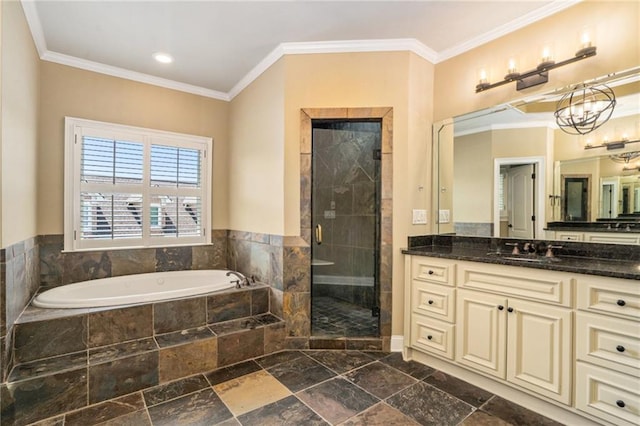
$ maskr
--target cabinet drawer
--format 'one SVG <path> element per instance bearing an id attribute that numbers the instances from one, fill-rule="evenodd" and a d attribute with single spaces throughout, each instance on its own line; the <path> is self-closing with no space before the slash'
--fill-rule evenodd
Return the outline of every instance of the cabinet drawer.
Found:
<path id="1" fill-rule="evenodd" d="M 640 319 L 640 282 L 633 280 L 614 279 L 605 277 L 597 278 L 585 276 L 578 279 L 577 288 L 577 305 L 579 309 L 594 312 L 611 314 L 632 319 Z"/>
<path id="2" fill-rule="evenodd" d="M 565 241 L 582 241 L 583 239 L 583 235 L 582 233 L 570 232 L 556 231 L 555 238 L 555 239 Z"/>
<path id="3" fill-rule="evenodd" d="M 453 286 L 455 281 L 455 264 L 443 261 L 439 261 L 431 258 L 414 256 L 412 262 L 412 278 L 413 280 Z"/>
<path id="4" fill-rule="evenodd" d="M 459 287 L 477 290 L 481 290 L 508 296 L 516 296 L 522 298 L 559 304 L 571 307 L 571 296 L 572 280 L 568 274 L 517 267 L 465 262 L 460 262 L 458 266 L 459 270 L 457 281 Z"/>
<path id="5" fill-rule="evenodd" d="M 637 378 L 626 375 L 581 362 L 576 363 L 576 408 L 597 417 L 617 425 L 640 425 L 640 382 Z"/>
<path id="6" fill-rule="evenodd" d="M 614 369 L 631 375 L 640 376 L 640 323 L 577 311 L 576 318 L 576 354 L 578 359 Z"/>
<path id="7" fill-rule="evenodd" d="M 585 241 L 590 242 L 598 243 L 615 244 L 625 244 L 634 245 L 638 244 L 638 239 L 637 235 L 625 235 L 606 233 L 585 233 Z"/>
<path id="8" fill-rule="evenodd" d="M 453 341 L 454 337 L 454 325 L 450 324 L 417 314 L 413 314 L 411 322 L 411 346 L 448 359 L 453 359 L 454 351 Z"/>
<path id="9" fill-rule="evenodd" d="M 412 312 L 433 317 L 448 322 L 453 322 L 455 318 L 455 290 L 454 288 L 414 281 L 412 287 Z"/>

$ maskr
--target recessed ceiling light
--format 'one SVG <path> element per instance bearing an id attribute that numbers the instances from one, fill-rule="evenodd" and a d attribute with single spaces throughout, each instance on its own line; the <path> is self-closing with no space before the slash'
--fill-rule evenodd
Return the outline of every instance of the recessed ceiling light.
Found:
<path id="1" fill-rule="evenodd" d="M 166 53 L 160 52 L 158 52 L 153 54 L 153 58 L 157 61 L 164 64 L 168 64 L 173 62 L 173 57 L 170 55 Z"/>

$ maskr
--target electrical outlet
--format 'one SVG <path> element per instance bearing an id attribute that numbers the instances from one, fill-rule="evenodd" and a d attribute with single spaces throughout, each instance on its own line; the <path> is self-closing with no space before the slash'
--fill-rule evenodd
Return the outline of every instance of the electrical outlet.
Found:
<path id="1" fill-rule="evenodd" d="M 336 214 L 335 210 L 325 210 L 324 213 L 324 219 L 334 219 L 336 218 Z"/>
<path id="2" fill-rule="evenodd" d="M 413 216 L 412 223 L 415 224 L 427 224 L 427 211 L 423 209 L 413 209 L 412 214 L 413 212 Z"/>
<path id="3" fill-rule="evenodd" d="M 450 210 L 446 209 L 442 210 L 439 210 L 439 223 L 443 223 L 442 224 L 451 222 L 450 221 Z"/>

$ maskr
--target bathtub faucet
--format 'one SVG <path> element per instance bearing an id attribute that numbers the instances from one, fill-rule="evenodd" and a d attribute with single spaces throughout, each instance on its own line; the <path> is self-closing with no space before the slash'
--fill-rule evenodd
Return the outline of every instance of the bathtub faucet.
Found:
<path id="1" fill-rule="evenodd" d="M 249 285 L 249 281 L 247 277 L 240 273 L 235 271 L 227 271 L 226 276 L 230 276 L 233 275 L 239 279 L 231 281 L 236 284 L 236 288 L 240 288 L 243 286 L 247 286 Z"/>

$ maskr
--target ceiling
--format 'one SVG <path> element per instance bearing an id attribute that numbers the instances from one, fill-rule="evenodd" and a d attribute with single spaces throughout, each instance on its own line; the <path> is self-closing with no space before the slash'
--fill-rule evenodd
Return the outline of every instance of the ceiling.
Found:
<path id="1" fill-rule="evenodd" d="M 229 101 L 284 54 L 338 52 L 410 50 L 433 63 L 437 63 L 571 6 L 580 0 L 531 1 L 513 1 L 258 1 L 71 1 L 21 0 L 40 57 L 45 60 Z M 151 57 L 157 51 L 169 53 L 176 59 L 170 64 L 160 64 Z"/>

